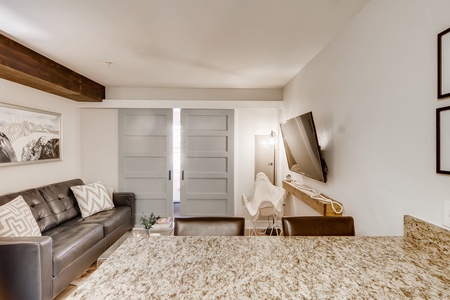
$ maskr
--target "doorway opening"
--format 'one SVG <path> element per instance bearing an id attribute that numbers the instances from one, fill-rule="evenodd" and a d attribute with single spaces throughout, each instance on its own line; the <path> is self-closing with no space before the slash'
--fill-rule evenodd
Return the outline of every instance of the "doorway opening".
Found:
<path id="1" fill-rule="evenodd" d="M 181 119 L 180 115 L 181 109 L 179 108 L 173 108 L 173 125 L 172 129 L 173 139 L 173 196 L 173 213 L 174 217 L 175 217 L 180 215 L 180 192 L 181 182 L 180 178 L 181 170 Z"/>

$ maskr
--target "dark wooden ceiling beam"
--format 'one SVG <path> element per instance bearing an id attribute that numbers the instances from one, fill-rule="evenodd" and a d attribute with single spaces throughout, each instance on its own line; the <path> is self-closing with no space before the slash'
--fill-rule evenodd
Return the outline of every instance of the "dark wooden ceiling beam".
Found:
<path id="1" fill-rule="evenodd" d="M 68 98 L 72 100 L 83 102 L 101 102 L 105 97 L 105 87 L 40 54 L 16 42 L 5 36 L 0 34 L 0 77 L 14 82 L 38 89 L 45 92 Z"/>

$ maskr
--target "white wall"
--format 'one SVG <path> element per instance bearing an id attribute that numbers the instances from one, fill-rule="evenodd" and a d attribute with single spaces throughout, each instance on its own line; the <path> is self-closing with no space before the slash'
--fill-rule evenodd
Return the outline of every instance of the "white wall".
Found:
<path id="1" fill-rule="evenodd" d="M 207 100 L 209 104 L 212 101 L 220 101 L 224 100 L 229 101 L 282 101 L 282 89 L 240 89 L 206 88 L 202 89 L 194 88 L 171 88 L 117 87 L 108 87 L 106 90 L 106 98 L 112 100 L 155 100 L 163 102 L 170 100 L 181 100 L 182 102 L 196 100 Z"/>
<path id="2" fill-rule="evenodd" d="M 0 102 L 59 113 L 62 113 L 63 125 L 62 147 L 63 155 L 63 160 L 59 161 L 7 166 L 0 166 L 0 195 L 18 191 L 60 181 L 76 178 L 80 178 L 81 174 L 80 135 L 80 115 L 75 102 L 64 98 L 53 95 L 31 88 L 0 79 L 0 92 L 1 90 Z"/>
<path id="3" fill-rule="evenodd" d="M 254 108 L 252 109 L 237 109 L 235 113 L 236 132 L 235 139 L 237 145 L 235 153 L 235 201 L 236 215 L 241 216 L 245 216 L 245 212 L 241 200 L 241 195 L 244 194 L 248 197 L 252 194 L 253 190 L 255 175 L 255 135 L 270 135 L 272 129 L 279 137 L 279 120 L 280 110 L 276 109 L 260 109 Z M 280 177 L 279 171 L 275 176 Z"/>
<path id="4" fill-rule="evenodd" d="M 118 109 L 81 109 L 81 158 L 81 172 L 83 180 L 87 183 L 98 181 L 102 181 L 106 186 L 114 188 L 114 190 L 118 190 Z"/>
<path id="5" fill-rule="evenodd" d="M 341 34 L 328 45 L 302 70 L 291 81 L 284 89 L 283 120 L 308 111 L 313 111 L 317 130 L 329 169 L 329 181 L 325 184 L 309 179 L 303 179 L 306 184 L 345 204 L 345 214 L 354 216 L 358 235 L 403 235 L 403 215 L 409 214 L 438 225 L 442 225 L 443 202 L 450 199 L 450 176 L 435 174 L 435 112 L 437 107 L 450 105 L 450 100 L 438 101 L 436 95 L 436 35 L 450 26 L 450 0 L 377 0 L 371 2 L 348 24 Z M 283 170 L 287 169 L 283 158 Z M 299 175 L 292 175 L 297 179 L 301 179 Z"/>

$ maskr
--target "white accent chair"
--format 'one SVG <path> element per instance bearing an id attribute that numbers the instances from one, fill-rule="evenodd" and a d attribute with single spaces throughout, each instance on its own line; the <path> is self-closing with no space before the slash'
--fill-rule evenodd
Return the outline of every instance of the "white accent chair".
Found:
<path id="1" fill-rule="evenodd" d="M 256 224 L 260 216 L 261 217 L 273 217 L 273 225 L 271 226 L 269 220 L 269 228 L 271 227 L 271 235 L 272 235 L 274 228 L 278 236 L 279 227 L 276 223 L 284 214 L 283 206 L 286 195 L 286 191 L 281 187 L 273 185 L 266 175 L 262 171 L 256 175 L 253 194 L 248 199 L 243 193 L 242 198 L 242 203 L 253 224 L 253 228 L 250 233 L 250 235 L 257 235 L 256 228 Z"/>

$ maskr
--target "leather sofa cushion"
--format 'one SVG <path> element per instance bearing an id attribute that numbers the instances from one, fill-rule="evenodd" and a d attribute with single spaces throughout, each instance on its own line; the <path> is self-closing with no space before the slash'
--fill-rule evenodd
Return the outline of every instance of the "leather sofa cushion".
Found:
<path id="1" fill-rule="evenodd" d="M 5 195 L 0 197 L 0 205 L 5 204 L 14 199 L 18 196 L 21 195 L 30 208 L 35 219 L 41 232 L 43 232 L 53 228 L 57 225 L 57 221 L 55 217 L 52 213 L 47 203 L 37 189 L 30 189 L 22 191 L 16 193 Z"/>
<path id="2" fill-rule="evenodd" d="M 131 217 L 131 208 L 127 206 L 123 206 L 121 207 L 115 207 L 114 209 L 97 213 L 91 216 L 81 219 L 80 223 L 85 224 L 99 224 L 103 226 L 104 232 L 104 236 L 106 236 L 122 225 L 124 223 L 129 221 Z"/>
<path id="3" fill-rule="evenodd" d="M 74 195 L 70 188 L 71 186 L 84 184 L 81 179 L 75 179 L 67 181 L 56 183 L 39 188 L 40 193 L 42 194 L 50 209 L 56 218 L 57 224 L 61 224 L 76 217 L 80 215 Z"/>
<path id="4" fill-rule="evenodd" d="M 53 240 L 52 256 L 53 258 L 53 276 L 57 275 L 69 265 L 103 239 L 103 229 L 101 225 L 97 224 L 76 224 L 76 222 L 69 222 L 63 226 L 59 226 L 45 233 L 46 236 L 50 236 Z"/>

